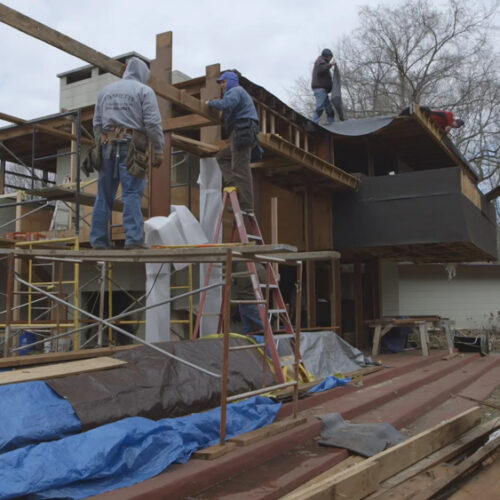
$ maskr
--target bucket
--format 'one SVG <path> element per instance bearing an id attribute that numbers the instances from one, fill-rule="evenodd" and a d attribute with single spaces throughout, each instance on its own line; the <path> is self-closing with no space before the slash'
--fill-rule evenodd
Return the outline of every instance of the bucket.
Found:
<path id="1" fill-rule="evenodd" d="M 28 345 L 35 342 L 37 340 L 36 337 L 35 333 L 29 331 L 25 331 L 20 335 L 19 340 L 19 347 L 24 347 L 22 346 Z M 19 352 L 20 355 L 24 355 L 28 354 L 34 350 L 36 346 L 32 346 L 24 349 L 20 349 Z"/>

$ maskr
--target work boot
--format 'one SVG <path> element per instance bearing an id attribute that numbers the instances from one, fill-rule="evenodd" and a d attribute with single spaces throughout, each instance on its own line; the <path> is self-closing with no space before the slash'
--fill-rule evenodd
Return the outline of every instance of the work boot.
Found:
<path id="1" fill-rule="evenodd" d="M 138 243 L 134 244 L 125 244 L 124 249 L 127 250 L 143 249 L 143 250 L 147 249 L 151 249 L 151 247 L 143 243 Z"/>

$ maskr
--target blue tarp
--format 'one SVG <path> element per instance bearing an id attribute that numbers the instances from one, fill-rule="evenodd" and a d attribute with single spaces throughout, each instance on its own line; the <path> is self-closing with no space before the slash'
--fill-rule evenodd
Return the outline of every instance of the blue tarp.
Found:
<path id="1" fill-rule="evenodd" d="M 37 493 L 30 498 L 42 499 L 67 497 L 79 499 L 118 488 L 129 486 L 159 474 L 174 462 L 185 463 L 194 451 L 216 444 L 219 438 L 220 408 L 206 412 L 172 419 L 154 421 L 140 417 L 128 418 L 52 442 L 31 445 L 0 455 L 0 498 L 8 498 Z M 282 405 L 264 397 L 257 397 L 227 406 L 227 436 L 231 437 L 260 428 L 273 422 Z"/>
<path id="2" fill-rule="evenodd" d="M 31 382 L 5 385 L 0 387 L 0 453 L 8 451 L 29 444 L 58 439 L 81 431 L 81 424 L 70 403 L 55 393 L 44 381 Z"/>
<path id="3" fill-rule="evenodd" d="M 338 378 L 334 376 L 328 376 L 321 382 L 317 385 L 312 388 L 308 391 L 309 393 L 322 392 L 334 388 L 334 387 L 346 385 L 348 383 L 353 379 L 349 378 Z"/>

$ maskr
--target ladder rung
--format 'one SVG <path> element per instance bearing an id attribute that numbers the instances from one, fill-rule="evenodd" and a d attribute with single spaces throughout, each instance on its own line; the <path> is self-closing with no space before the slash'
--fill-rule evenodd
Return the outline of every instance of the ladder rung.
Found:
<path id="1" fill-rule="evenodd" d="M 248 234 L 247 236 L 249 240 L 263 241 L 262 237 L 258 236 L 259 235 L 254 235 Z"/>
<path id="2" fill-rule="evenodd" d="M 272 314 L 277 313 L 283 313 L 287 312 L 286 309 L 269 309 L 268 312 Z"/>
<path id="3" fill-rule="evenodd" d="M 220 316 L 220 313 L 203 313 L 201 316 L 203 317 L 208 316 Z"/>
<path id="4" fill-rule="evenodd" d="M 267 302 L 264 300 L 259 300 L 253 299 L 255 300 L 231 300 L 231 304 L 264 304 Z"/>
<path id="5" fill-rule="evenodd" d="M 278 287 L 278 285 L 270 284 L 269 287 L 271 289 L 277 289 Z M 263 288 L 265 288 L 268 286 L 265 284 L 261 284 L 259 285 Z"/>
<path id="6" fill-rule="evenodd" d="M 249 349 L 263 347 L 267 344 L 263 343 L 258 343 L 260 344 L 252 344 L 240 346 L 229 347 L 229 351 L 233 351 Z"/>
<path id="7" fill-rule="evenodd" d="M 247 271 L 238 271 L 240 272 L 236 272 L 232 273 L 231 277 L 246 277 L 251 276 L 252 273 L 251 273 Z M 224 276 L 225 278 L 225 273 Z"/>

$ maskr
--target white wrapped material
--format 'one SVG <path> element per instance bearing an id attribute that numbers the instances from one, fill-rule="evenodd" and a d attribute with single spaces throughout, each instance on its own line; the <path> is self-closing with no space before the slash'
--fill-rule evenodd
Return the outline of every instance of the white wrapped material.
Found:
<path id="1" fill-rule="evenodd" d="M 203 230 L 197 220 L 185 206 L 171 206 L 172 213 L 167 217 L 160 216 L 151 218 L 144 223 L 145 241 L 148 246 L 159 245 L 191 245 L 204 244 L 208 241 Z M 151 263 L 146 265 L 146 305 L 149 306 L 170 299 L 170 284 L 171 268 L 169 263 Z M 151 342 L 161 342 L 170 340 L 170 304 L 146 310 L 146 341 Z M 173 267 L 177 270 L 184 268 L 187 264 L 183 263 L 175 263 Z"/>
<path id="2" fill-rule="evenodd" d="M 217 160 L 213 158 L 205 158 L 200 160 L 200 173 L 198 181 L 200 188 L 200 222 L 201 226 L 208 238 L 209 242 L 214 242 L 215 233 L 217 222 L 222 206 L 222 199 L 221 195 L 222 185 L 222 175 Z M 218 287 L 208 291 L 206 295 L 206 299 L 202 317 L 200 323 L 200 336 L 208 335 L 217 333 L 218 319 L 218 315 L 220 311 L 222 295 L 222 288 Z M 209 284 L 222 280 L 222 266 L 219 264 L 214 264 L 212 268 Z M 207 263 L 200 265 L 200 286 L 204 286 L 206 277 Z M 219 244 L 222 240 L 222 228 L 217 242 Z"/>

